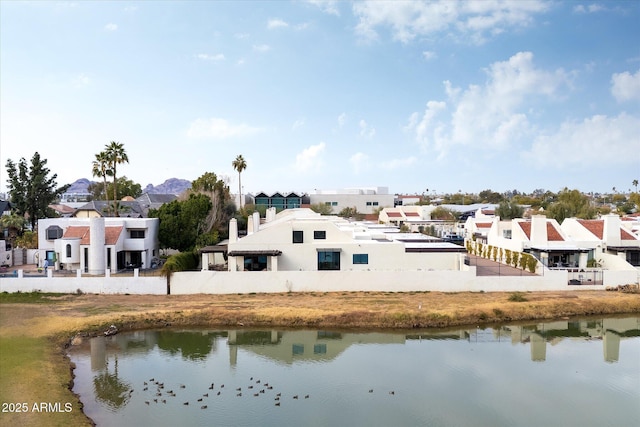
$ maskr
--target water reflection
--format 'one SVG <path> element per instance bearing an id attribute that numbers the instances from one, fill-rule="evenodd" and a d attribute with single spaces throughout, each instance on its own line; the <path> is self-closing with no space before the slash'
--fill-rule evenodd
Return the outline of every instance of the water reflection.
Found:
<path id="1" fill-rule="evenodd" d="M 640 318 L 627 318 L 553 322 L 485 328 L 395 333 L 293 330 L 185 330 L 144 331 L 94 338 L 72 349 L 69 355 L 76 365 L 75 391 L 82 397 L 86 413 L 100 425 L 210 425 L 213 412 L 218 425 L 280 425 L 303 421 L 311 411 L 319 419 L 301 424 L 326 425 L 469 425 L 516 425 L 578 425 L 577 421 L 590 422 L 594 416 L 578 415 L 576 409 L 585 403 L 607 408 L 594 418 L 609 425 L 640 424 L 640 411 L 634 403 L 640 398 Z M 533 411 L 522 419 L 523 406 L 545 405 L 546 411 Z M 459 405 L 462 391 L 466 405 Z"/>

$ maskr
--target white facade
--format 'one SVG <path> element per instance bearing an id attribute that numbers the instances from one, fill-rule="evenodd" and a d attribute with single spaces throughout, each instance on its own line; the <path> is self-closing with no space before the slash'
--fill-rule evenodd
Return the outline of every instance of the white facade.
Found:
<path id="1" fill-rule="evenodd" d="M 374 213 L 378 208 L 393 207 L 395 196 L 389 193 L 388 187 L 373 187 L 371 188 L 352 188 L 336 190 L 317 190 L 309 195 L 310 204 L 325 204 L 331 206 L 332 212 L 336 214 L 345 208 L 356 208 L 357 212 L 365 214 L 369 214 Z"/>
<path id="2" fill-rule="evenodd" d="M 341 218 L 330 216 L 323 216 L 308 209 L 293 209 L 284 211 L 274 216 L 272 212 L 267 212 L 267 218 L 271 220 L 261 224 L 257 221 L 250 220 L 247 236 L 238 239 L 234 220 L 230 225 L 230 237 L 228 247 L 228 271 L 254 271 L 258 270 L 275 271 L 407 271 L 430 270 L 459 270 L 463 261 L 464 249 L 458 246 L 440 243 L 416 242 L 407 243 L 399 239 L 397 233 L 386 233 L 376 227 L 369 228 L 366 224 L 349 222 Z"/>
<path id="3" fill-rule="evenodd" d="M 51 218 L 38 220 L 38 263 L 40 267 L 46 258 L 54 269 L 79 270 L 92 274 L 104 274 L 105 270 L 113 272 L 126 268 L 149 268 L 152 264 L 152 259 L 159 256 L 158 226 L 160 221 L 156 218 Z"/>

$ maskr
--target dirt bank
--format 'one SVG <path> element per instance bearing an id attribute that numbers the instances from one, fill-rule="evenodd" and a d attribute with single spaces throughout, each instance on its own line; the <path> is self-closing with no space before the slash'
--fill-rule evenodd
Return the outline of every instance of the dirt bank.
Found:
<path id="1" fill-rule="evenodd" d="M 409 329 L 513 322 L 517 321 L 565 318 L 574 316 L 640 313 L 640 294 L 598 291 L 573 292 L 499 293 L 452 293 L 430 292 L 397 293 L 389 292 L 363 293 L 297 293 L 275 294 L 156 296 L 125 295 L 60 295 L 0 294 L 0 403 L 27 403 L 27 411 L 0 412 L 0 424 L 29 426 L 76 425 L 91 425 L 82 413 L 80 404 L 69 390 L 71 379 L 69 362 L 64 353 L 64 347 L 74 336 L 100 333 L 113 323 L 120 331 L 177 326 L 205 326 L 225 328 L 278 327 L 282 328 L 301 327 L 310 328 Z M 34 403 L 60 403 L 58 411 L 34 411 Z M 72 410 L 64 412 L 64 403 L 72 404 Z"/>

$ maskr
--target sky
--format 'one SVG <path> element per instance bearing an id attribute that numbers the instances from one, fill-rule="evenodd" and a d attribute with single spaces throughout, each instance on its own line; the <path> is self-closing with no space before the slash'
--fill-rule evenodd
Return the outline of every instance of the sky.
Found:
<path id="1" fill-rule="evenodd" d="M 210 171 L 227 180 L 233 193 L 238 191 L 238 175 L 230 163 L 241 153 L 248 164 L 241 177 L 244 193 L 302 192 L 359 187 L 387 187 L 392 194 L 476 193 L 483 190 L 531 192 L 536 189 L 558 191 L 566 187 L 587 192 L 627 191 L 640 176 L 640 2 L 636 1 L 417 1 L 269 1 L 21 2 L 0 1 L 0 191 L 7 191 L 6 160 L 30 159 L 37 150 L 61 185 L 91 176 L 93 157 L 111 141 L 123 143 L 130 159 L 117 172 L 142 185 L 159 185 L 170 177 L 193 180 Z"/>

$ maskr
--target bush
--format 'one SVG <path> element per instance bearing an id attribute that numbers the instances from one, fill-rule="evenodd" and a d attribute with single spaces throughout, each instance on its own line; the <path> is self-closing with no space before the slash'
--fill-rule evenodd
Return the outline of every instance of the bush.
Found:
<path id="1" fill-rule="evenodd" d="M 520 257 L 520 253 L 518 252 L 514 252 L 512 255 L 512 263 L 513 267 L 517 267 L 518 266 L 518 262 Z"/>
<path id="2" fill-rule="evenodd" d="M 508 298 L 509 301 L 514 302 L 524 302 L 528 301 L 524 294 L 520 292 L 513 292 Z"/>
<path id="3" fill-rule="evenodd" d="M 161 275 L 166 277 L 177 271 L 182 271 L 193 270 L 197 268 L 199 263 L 199 258 L 197 252 L 188 251 L 190 252 L 183 252 L 170 256 L 163 265 L 161 269 Z"/>

